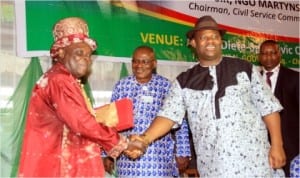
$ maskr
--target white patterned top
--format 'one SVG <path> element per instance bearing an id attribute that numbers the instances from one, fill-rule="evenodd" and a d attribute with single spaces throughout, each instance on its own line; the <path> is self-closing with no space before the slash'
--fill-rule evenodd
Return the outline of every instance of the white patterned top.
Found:
<path id="1" fill-rule="evenodd" d="M 266 127 L 262 119 L 263 116 L 282 109 L 279 103 L 265 83 L 256 69 L 249 63 L 240 59 L 224 58 L 217 66 L 201 67 L 199 64 L 179 75 L 173 83 L 169 94 L 165 100 L 162 108 L 158 115 L 169 118 L 177 123 L 181 123 L 186 110 L 188 115 L 188 120 L 193 137 L 194 144 L 197 157 L 197 166 L 201 177 L 272 177 L 272 170 L 268 162 L 269 145 Z"/>

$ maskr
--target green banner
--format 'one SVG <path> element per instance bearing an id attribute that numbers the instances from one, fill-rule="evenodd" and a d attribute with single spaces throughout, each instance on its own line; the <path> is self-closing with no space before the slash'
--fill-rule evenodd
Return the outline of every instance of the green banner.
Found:
<path id="1" fill-rule="evenodd" d="M 259 46 L 262 41 L 263 40 L 259 38 L 240 36 L 242 35 L 232 35 L 228 34 L 224 36 L 223 47 L 223 54 L 227 56 L 235 56 L 248 61 L 254 64 L 258 65 L 258 60 Z M 282 59 L 281 63 L 286 66 L 292 68 L 299 68 L 299 53 L 300 48 L 299 43 L 293 43 L 281 41 L 279 41 L 280 46 L 282 53 Z"/>
<path id="2" fill-rule="evenodd" d="M 137 46 L 143 44 L 151 45 L 156 51 L 157 58 L 178 61 L 194 61 L 193 57 L 190 51 L 186 46 L 186 42 L 185 33 L 190 27 L 158 19 L 131 11 L 110 3 L 102 1 L 98 2 L 94 1 L 88 1 L 84 2 L 62 1 L 49 2 L 45 1 L 26 1 L 27 40 L 27 50 L 44 50 L 49 49 L 53 41 L 52 32 L 53 25 L 59 20 L 65 17 L 74 16 L 79 16 L 86 20 L 89 26 L 90 32 L 90 36 L 96 40 L 98 44 L 97 55 L 124 57 L 129 57 Z"/>
<path id="3" fill-rule="evenodd" d="M 38 1 L 24 0 L 25 11 L 26 38 L 24 47 L 18 42 L 18 49 L 26 49 L 24 53 L 28 56 L 48 55 L 53 40 L 52 31 L 53 25 L 59 20 L 66 17 L 75 16 L 80 17 L 86 20 L 89 26 L 90 32 L 90 37 L 97 41 L 98 47 L 95 54 L 103 58 L 110 57 L 130 59 L 133 50 L 140 45 L 149 45 L 154 48 L 158 59 L 171 62 L 176 62 L 180 61 L 189 62 L 196 62 L 195 56 L 187 46 L 185 34 L 193 25 L 197 17 L 206 14 L 213 14 L 221 24 L 227 31 L 224 37 L 223 47 L 223 51 L 226 56 L 235 56 L 257 64 L 257 58 L 259 46 L 262 41 L 266 39 L 275 39 L 280 43 L 283 56 L 282 63 L 286 66 L 292 68 L 299 68 L 299 56 L 300 52 L 299 43 L 299 36 L 295 36 L 295 29 L 285 28 L 286 32 L 290 36 L 285 36 L 285 32 L 280 29 L 277 29 L 281 33 L 270 34 L 263 32 L 267 28 L 260 25 L 264 21 L 274 26 L 267 27 L 270 32 L 277 31 L 271 28 L 283 28 L 275 17 L 277 13 L 279 19 L 288 18 L 283 22 L 279 22 L 294 26 L 299 24 L 299 20 L 293 21 L 293 19 L 299 19 L 299 14 L 295 13 L 298 10 L 293 11 L 282 9 L 273 10 L 263 2 L 251 4 L 238 1 L 227 2 L 219 1 L 124 1 L 45 1 Z M 249 30 L 252 28 L 261 28 L 256 32 Z M 287 2 L 290 8 L 294 8 L 294 4 Z M 264 18 L 265 14 L 273 18 L 269 19 Z M 17 25 L 18 29 L 24 29 L 19 26 L 17 20 Z M 261 7 L 261 12 L 255 11 Z M 43 51 L 43 53 L 35 53 L 33 52 Z M 284 13 L 289 13 L 294 16 L 290 16 Z M 241 8 L 250 8 L 250 10 L 246 9 Z"/>

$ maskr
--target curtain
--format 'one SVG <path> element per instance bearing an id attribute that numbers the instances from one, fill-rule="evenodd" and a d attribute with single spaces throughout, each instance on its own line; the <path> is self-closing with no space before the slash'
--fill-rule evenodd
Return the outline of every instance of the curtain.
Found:
<path id="1" fill-rule="evenodd" d="M 120 74 L 120 78 L 119 76 L 120 79 L 124 77 L 128 76 L 128 71 L 125 63 L 122 63 Z"/>
<path id="2" fill-rule="evenodd" d="M 42 74 L 42 69 L 38 58 L 32 58 L 30 63 L 20 80 L 19 84 L 11 97 L 10 97 L 6 106 L 0 110 L 1 122 L 0 127 L 1 143 L 0 147 L 1 153 L 1 177 L 15 177 L 18 167 L 19 162 L 20 150 L 22 142 L 23 134 L 25 119 L 27 111 L 28 103 L 31 93 L 32 88 L 36 82 Z"/>

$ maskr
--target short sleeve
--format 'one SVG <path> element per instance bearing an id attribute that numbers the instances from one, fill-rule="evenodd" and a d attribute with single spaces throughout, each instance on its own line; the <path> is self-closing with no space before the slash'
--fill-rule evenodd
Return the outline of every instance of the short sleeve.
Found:
<path id="1" fill-rule="evenodd" d="M 166 117 L 167 118 L 174 121 L 175 122 L 180 125 L 181 125 L 182 122 L 185 115 L 185 106 L 182 94 L 182 90 L 177 80 L 175 80 L 172 84 L 169 93 L 165 99 L 163 105 L 161 109 L 158 113 L 158 116 Z"/>
<path id="2" fill-rule="evenodd" d="M 283 108 L 278 100 L 273 94 L 271 90 L 267 85 L 265 81 L 264 82 L 260 74 L 256 68 L 254 67 L 252 68 L 251 85 L 251 99 L 254 104 L 261 114 L 263 116 L 270 114 L 274 112 L 278 112 L 282 110 Z"/>

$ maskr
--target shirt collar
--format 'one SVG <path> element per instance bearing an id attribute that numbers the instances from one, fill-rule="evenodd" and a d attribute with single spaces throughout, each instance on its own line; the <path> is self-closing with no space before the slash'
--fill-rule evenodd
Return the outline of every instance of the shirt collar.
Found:
<path id="1" fill-rule="evenodd" d="M 279 64 L 270 71 L 268 71 L 263 67 L 262 66 L 263 73 L 269 72 L 278 73 L 280 68 L 280 64 Z"/>

